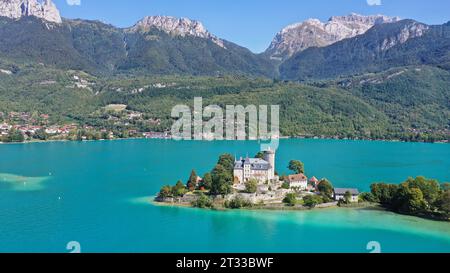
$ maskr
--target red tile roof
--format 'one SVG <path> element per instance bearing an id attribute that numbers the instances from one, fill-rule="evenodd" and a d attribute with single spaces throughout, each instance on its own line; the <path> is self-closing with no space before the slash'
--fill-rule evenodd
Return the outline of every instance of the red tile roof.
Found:
<path id="1" fill-rule="evenodd" d="M 303 174 L 298 174 L 294 175 L 290 175 L 288 176 L 288 180 L 291 182 L 296 181 L 300 181 L 307 180 L 307 177 Z"/>
<path id="2" fill-rule="evenodd" d="M 320 181 L 314 176 L 312 177 L 311 177 L 309 181 L 311 182 L 315 182 L 315 183 Z"/>

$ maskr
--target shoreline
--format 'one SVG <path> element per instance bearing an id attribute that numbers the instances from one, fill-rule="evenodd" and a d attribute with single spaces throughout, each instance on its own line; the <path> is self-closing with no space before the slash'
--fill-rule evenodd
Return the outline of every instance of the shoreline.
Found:
<path id="1" fill-rule="evenodd" d="M 203 210 L 224 211 L 237 211 L 241 210 L 254 211 L 312 211 L 317 210 L 338 209 L 342 208 L 353 209 L 371 209 L 376 210 L 389 211 L 380 205 L 376 203 L 367 203 L 367 202 L 341 206 L 337 205 L 337 202 L 325 203 L 324 202 L 325 206 L 321 206 L 319 205 L 313 208 L 311 208 L 299 205 L 293 206 L 287 206 L 282 203 L 278 203 L 263 205 L 256 205 L 249 207 L 243 207 L 234 209 L 221 206 L 209 208 L 199 208 L 194 206 L 190 203 L 184 202 L 179 202 L 157 201 L 155 198 L 157 197 L 149 197 L 150 201 L 150 204 L 157 206 L 170 207 L 177 207 L 197 209 Z"/>
<path id="2" fill-rule="evenodd" d="M 13 145 L 24 144 L 47 143 L 70 142 L 78 142 L 82 143 L 111 141 L 138 140 L 175 140 L 172 138 L 147 138 L 134 137 L 130 138 L 105 139 L 93 140 L 69 140 L 65 139 L 57 140 L 37 140 L 18 142 L 1 142 L 0 140 L 0 145 Z M 450 144 L 450 142 L 446 141 L 427 142 L 425 141 L 404 141 L 396 139 L 342 139 L 337 138 L 305 137 L 282 137 L 278 140 L 286 140 L 290 139 L 297 140 L 295 139 L 304 140 L 325 140 L 348 141 L 359 141 L 376 142 L 399 143 L 411 143 L 434 144 Z M 219 141 L 259 141 L 257 140 L 230 140 L 224 139 Z M 191 141 L 210 142 L 211 140 L 193 140 Z M 212 141 L 216 141 L 218 140 L 213 140 Z"/>
<path id="3" fill-rule="evenodd" d="M 221 212 L 233 211 L 276 212 L 305 212 L 320 211 L 336 209 L 366 210 L 388 212 L 393 214 L 397 216 L 406 216 L 429 221 L 435 222 L 446 223 L 450 223 L 450 220 L 446 220 L 430 217 L 422 217 L 414 215 L 399 213 L 388 209 L 384 207 L 377 203 L 362 203 L 350 205 L 346 205 L 340 206 L 338 205 L 322 207 L 318 206 L 313 208 L 294 206 L 294 207 L 279 205 L 281 206 L 260 206 L 256 205 L 251 207 L 243 207 L 235 209 L 222 207 L 224 206 L 209 208 L 200 208 L 192 206 L 192 204 L 186 203 L 165 202 L 157 201 L 152 198 L 149 203 L 155 206 L 178 208 L 183 208 L 203 210 L 210 211 L 223 211 Z"/>

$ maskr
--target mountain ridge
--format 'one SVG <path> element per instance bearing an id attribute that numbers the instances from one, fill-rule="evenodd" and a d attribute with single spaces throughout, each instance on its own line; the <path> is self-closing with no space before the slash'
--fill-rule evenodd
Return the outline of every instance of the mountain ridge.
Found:
<path id="1" fill-rule="evenodd" d="M 94 74 L 108 74 L 127 73 L 127 69 L 132 73 L 208 75 L 227 74 L 246 74 L 256 76 L 275 77 L 275 68 L 269 60 L 231 42 L 217 38 L 208 32 L 198 33 L 187 32 L 187 35 L 182 35 L 178 32 L 172 32 L 154 26 L 134 31 L 130 28 L 124 29 L 96 21 L 64 19 L 61 24 L 54 24 L 33 16 L 15 19 L 0 16 L 0 57 L 15 62 L 28 62 L 41 63 L 60 68 L 82 70 Z"/>
<path id="2" fill-rule="evenodd" d="M 49 22 L 58 23 L 58 24 L 62 23 L 62 19 L 59 11 L 54 3 L 50 0 L 2 0 L 0 3 L 0 16 L 7 17 L 13 19 L 19 19 L 23 17 L 34 16 L 45 20 Z"/>
<path id="3" fill-rule="evenodd" d="M 432 27 L 409 19 L 400 21 L 398 17 L 390 17 L 383 15 L 361 15 L 354 13 L 343 16 L 332 16 L 327 22 L 311 19 L 285 27 L 279 33 L 265 53 L 255 54 L 246 48 L 220 38 L 208 31 L 201 22 L 185 18 L 179 18 L 168 16 L 146 16 L 130 27 L 120 28 L 98 21 L 60 18 L 61 23 L 23 7 L 38 5 L 43 12 L 46 7 L 54 8 L 59 15 L 56 7 L 51 0 L 2 0 L 3 7 L 0 11 L 0 25 L 0 58 L 13 62 L 32 62 L 67 69 L 83 70 L 95 75 L 136 74 L 210 75 L 234 74 L 290 80 L 326 79 L 414 64 L 434 64 L 444 67 L 449 67 L 450 63 L 445 56 L 448 51 L 445 38 L 438 43 L 429 42 L 417 45 L 418 49 L 407 48 L 410 55 L 400 54 L 401 58 L 394 56 L 387 58 L 397 48 L 416 38 L 424 36 Z M 427 58 L 428 62 L 413 61 Z M 409 22 L 407 26 L 401 26 L 405 22 Z M 443 59 L 440 63 L 433 59 Z M 283 42 L 286 37 L 292 40 Z"/>
<path id="4" fill-rule="evenodd" d="M 293 56 L 280 66 L 280 73 L 284 79 L 295 80 L 311 80 L 330 79 L 386 70 L 395 67 L 426 64 L 450 68 L 450 59 L 449 52 L 450 46 L 450 29 L 447 25 L 430 26 L 408 19 L 394 23 L 375 26 L 362 35 L 346 39 L 324 48 L 310 48 Z"/>
<path id="5" fill-rule="evenodd" d="M 390 23 L 400 21 L 399 17 L 390 17 L 383 15 L 370 15 L 366 16 L 354 13 L 349 15 L 341 16 L 333 16 L 326 22 L 322 22 L 317 19 L 309 19 L 302 22 L 292 24 L 285 27 L 277 34 L 264 54 L 268 56 L 272 59 L 282 61 L 292 56 L 297 53 L 312 47 L 325 47 L 347 38 L 351 38 L 363 34 L 372 27 L 378 24 Z"/>

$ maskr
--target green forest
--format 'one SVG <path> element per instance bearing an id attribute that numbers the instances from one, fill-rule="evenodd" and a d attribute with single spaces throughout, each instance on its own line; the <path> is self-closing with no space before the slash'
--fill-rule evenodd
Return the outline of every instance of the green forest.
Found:
<path id="1" fill-rule="evenodd" d="M 369 75 L 364 78 L 354 77 L 339 81 L 317 82 L 306 84 L 242 76 L 223 76 L 209 77 L 175 76 L 156 77 L 148 76 L 129 76 L 101 77 L 74 70 L 67 71 L 36 65 L 15 66 L 13 75 L 0 74 L 0 112 L 6 114 L 13 111 L 48 114 L 51 124 L 73 123 L 111 130 L 165 131 L 169 130 L 174 120 L 169 116 L 174 105 L 183 104 L 193 107 L 194 97 L 202 97 L 204 106 L 211 105 L 276 105 L 280 106 L 280 128 L 282 135 L 296 137 L 324 137 L 378 139 L 397 139 L 409 141 L 431 141 L 448 140 L 448 132 L 450 116 L 448 97 L 450 93 L 449 72 L 427 66 L 404 68 L 404 72 L 392 71 Z M 144 121 L 120 122 L 121 118 L 131 112 L 143 113 Z M 126 108 L 123 112 L 108 111 L 107 106 L 112 104 L 123 104 Z M 156 125 L 144 120 L 158 120 Z M 1 64 L 6 70 L 9 64 Z"/>

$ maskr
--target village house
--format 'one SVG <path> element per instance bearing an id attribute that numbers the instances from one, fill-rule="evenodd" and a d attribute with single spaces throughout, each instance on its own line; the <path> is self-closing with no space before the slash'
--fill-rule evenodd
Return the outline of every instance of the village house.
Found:
<path id="1" fill-rule="evenodd" d="M 22 134 L 33 135 L 39 130 L 43 129 L 42 128 L 41 126 L 36 126 L 24 125 L 26 126 L 21 126 L 17 127 L 17 130 L 21 132 Z"/>
<path id="2" fill-rule="evenodd" d="M 350 202 L 358 202 L 359 200 L 359 193 L 358 189 L 350 188 L 335 188 L 334 191 L 334 198 L 336 201 L 343 200 L 344 200 L 346 194 L 348 191 L 351 195 Z"/>
<path id="3" fill-rule="evenodd" d="M 2 123 L 4 124 L 0 124 L 0 131 L 8 131 L 10 130 L 12 126 L 6 123 Z"/>
<path id="4" fill-rule="evenodd" d="M 149 139 L 170 139 L 171 137 L 170 133 L 168 132 L 146 132 L 142 133 L 143 137 Z"/>
<path id="5" fill-rule="evenodd" d="M 312 177 L 308 180 L 308 189 L 311 190 L 317 190 L 318 184 L 319 184 L 319 180 L 314 176 Z"/>
<path id="6" fill-rule="evenodd" d="M 9 130 L 13 127 L 12 126 L 6 123 L 2 124 L 0 124 L 0 134 L 1 136 L 5 136 L 9 134 Z"/>
<path id="7" fill-rule="evenodd" d="M 134 119 L 138 119 L 142 118 L 143 114 L 138 112 L 132 112 L 127 115 L 127 119 L 132 120 Z"/>
<path id="8" fill-rule="evenodd" d="M 58 132 L 58 127 L 54 126 L 53 126 L 51 127 L 50 127 L 46 129 L 45 128 L 45 132 L 48 134 L 52 134 L 50 135 L 54 134 L 57 134 Z"/>
<path id="9" fill-rule="evenodd" d="M 294 175 L 289 175 L 286 182 L 288 182 L 289 186 L 291 189 L 306 190 L 308 186 L 308 182 L 307 177 L 303 174 L 296 174 Z"/>
<path id="10" fill-rule="evenodd" d="M 276 180 L 275 171 L 275 152 L 271 151 L 264 151 L 264 159 L 256 158 L 250 158 L 247 156 L 244 160 L 242 157 L 238 160 L 235 160 L 234 169 L 234 178 L 235 182 L 239 184 L 243 184 L 248 181 L 254 179 L 261 183 L 269 182 L 275 180 Z"/>

